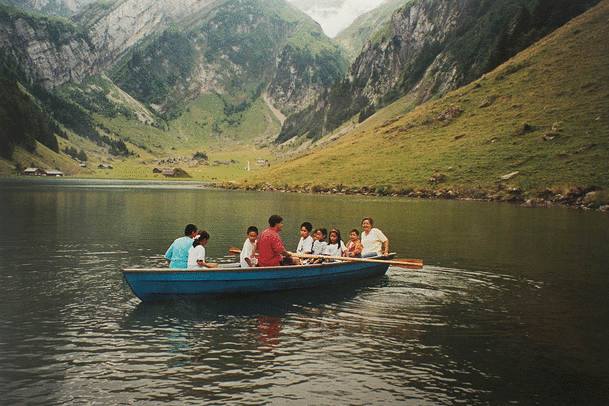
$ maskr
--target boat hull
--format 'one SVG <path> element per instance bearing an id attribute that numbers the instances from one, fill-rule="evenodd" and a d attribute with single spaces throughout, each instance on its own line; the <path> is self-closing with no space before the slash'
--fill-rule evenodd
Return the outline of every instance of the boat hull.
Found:
<path id="1" fill-rule="evenodd" d="M 390 264 L 382 262 L 375 263 L 347 262 L 338 262 L 312 265 L 253 268 L 227 267 L 201 270 L 147 269 L 124 269 L 123 274 L 126 282 L 138 298 L 143 301 L 152 301 L 190 299 L 229 294 L 243 294 L 261 292 L 267 292 L 317 287 L 322 286 L 348 283 L 385 274 Z"/>

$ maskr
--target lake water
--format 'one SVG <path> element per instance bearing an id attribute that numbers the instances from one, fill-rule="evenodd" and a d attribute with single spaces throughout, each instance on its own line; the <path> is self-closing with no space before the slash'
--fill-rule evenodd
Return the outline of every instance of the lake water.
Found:
<path id="1" fill-rule="evenodd" d="M 0 405 L 116 404 L 266 404 L 323 405 L 402 404 L 427 405 L 607 405 L 609 394 L 609 215 L 605 213 L 523 208 L 505 204 L 348 196 L 312 195 L 215 190 L 193 183 L 103 181 L 60 179 L 0 179 Z M 424 269 L 414 271 L 391 267 L 384 277 L 340 287 L 183 302 L 142 303 L 123 285 L 121 268 L 165 266 L 163 253 L 189 222 L 209 231 L 208 258 L 224 263 L 237 260 L 227 253 L 230 246 L 242 247 L 248 225 L 264 228 L 271 213 L 284 216 L 283 242 L 294 250 L 301 222 L 310 221 L 315 227 L 338 228 L 346 235 L 369 215 L 390 240 L 390 248 L 400 258 L 423 258 Z"/>

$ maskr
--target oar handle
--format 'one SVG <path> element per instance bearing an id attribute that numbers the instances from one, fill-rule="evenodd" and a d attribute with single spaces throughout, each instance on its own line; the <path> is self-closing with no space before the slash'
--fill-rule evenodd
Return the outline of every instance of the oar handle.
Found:
<path id="1" fill-rule="evenodd" d="M 423 262 L 419 260 L 415 261 L 404 261 L 388 260 L 368 258 L 346 257 L 338 257 L 321 255 L 303 254 L 292 253 L 291 255 L 296 257 L 316 259 L 326 259 L 346 261 L 360 262 L 379 263 L 389 263 L 392 265 L 397 265 L 410 266 L 419 268 L 423 266 Z"/>

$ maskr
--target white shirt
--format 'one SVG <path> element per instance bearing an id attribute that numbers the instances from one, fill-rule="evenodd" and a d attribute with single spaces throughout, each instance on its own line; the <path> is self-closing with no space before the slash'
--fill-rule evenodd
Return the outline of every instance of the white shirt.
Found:
<path id="1" fill-rule="evenodd" d="M 189 248 L 188 254 L 188 262 L 187 269 L 199 269 L 204 267 L 198 264 L 197 261 L 201 261 L 205 262 L 205 248 L 201 245 L 197 245 L 199 246 Z"/>
<path id="2" fill-rule="evenodd" d="M 299 242 L 297 248 L 296 252 L 299 253 L 312 252 L 313 242 L 313 238 L 309 235 L 306 239 L 302 237 L 301 237 Z"/>
<path id="3" fill-rule="evenodd" d="M 362 232 L 361 237 L 361 242 L 364 248 L 363 247 L 362 255 L 373 252 L 381 255 L 383 251 L 383 243 L 389 239 L 377 228 L 372 228 L 368 235 L 364 232 Z"/>
<path id="4" fill-rule="evenodd" d="M 324 251 L 326 245 L 327 245 L 326 241 L 323 241 L 317 240 L 315 241 L 314 241 L 312 249 L 312 254 L 317 255 L 322 255 Z"/>
<path id="5" fill-rule="evenodd" d="M 332 257 L 339 257 L 343 255 L 341 255 L 346 249 L 345 244 L 341 241 L 340 240 L 340 244 L 329 244 L 325 246 L 323 253 L 323 255 L 331 256 Z"/>
<path id="6" fill-rule="evenodd" d="M 257 262 L 255 255 L 256 245 L 251 243 L 248 237 L 245 241 L 240 256 L 240 263 L 241 267 L 250 267 L 245 259 L 249 257 L 254 266 Z"/>

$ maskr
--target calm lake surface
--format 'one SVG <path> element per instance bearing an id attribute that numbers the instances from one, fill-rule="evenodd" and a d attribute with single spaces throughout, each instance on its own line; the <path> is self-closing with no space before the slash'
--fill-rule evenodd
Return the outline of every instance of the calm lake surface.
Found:
<path id="1" fill-rule="evenodd" d="M 120 404 L 266 404 L 323 405 L 402 404 L 425 405 L 607 405 L 609 394 L 609 215 L 605 213 L 523 208 L 505 204 L 348 196 L 311 195 L 214 190 L 195 183 L 105 181 L 59 179 L 0 179 L 0 405 Z M 208 258 L 224 263 L 238 260 L 227 253 L 230 246 L 242 247 L 248 225 L 266 228 L 269 215 L 280 214 L 284 219 L 282 238 L 289 249 L 295 249 L 302 221 L 311 221 L 315 227 L 339 228 L 344 236 L 368 215 L 388 237 L 397 258 L 420 258 L 426 262 L 422 271 L 390 267 L 386 276 L 347 286 L 195 301 L 142 303 L 123 285 L 121 268 L 166 266 L 162 255 L 189 222 L 209 231 Z"/>

